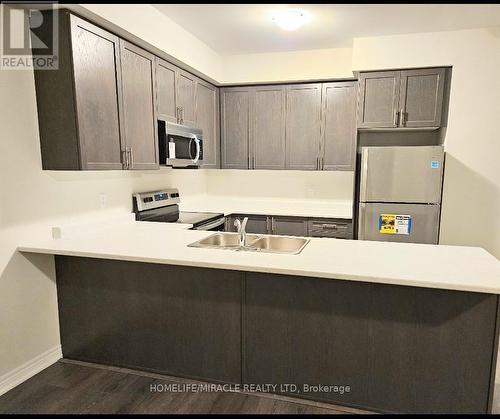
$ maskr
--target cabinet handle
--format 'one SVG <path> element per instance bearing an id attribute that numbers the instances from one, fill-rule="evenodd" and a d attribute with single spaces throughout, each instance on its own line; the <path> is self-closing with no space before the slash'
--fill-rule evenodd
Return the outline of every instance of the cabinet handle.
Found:
<path id="1" fill-rule="evenodd" d="M 128 157 L 127 152 L 126 150 L 122 150 L 122 164 L 124 169 L 128 169 Z"/>
<path id="2" fill-rule="evenodd" d="M 324 170 L 324 157 L 320 157 L 320 170 Z"/>
<path id="3" fill-rule="evenodd" d="M 400 112 L 400 121 L 399 125 L 401 126 L 405 126 L 405 113 L 403 109 Z"/>
<path id="4" fill-rule="evenodd" d="M 326 230 L 332 230 L 343 229 L 347 229 L 347 226 L 343 225 L 331 224 L 322 224 L 322 228 Z"/>
<path id="5" fill-rule="evenodd" d="M 182 106 L 180 109 L 180 118 L 181 122 L 179 123 L 183 124 L 184 120 L 183 118 L 184 116 L 184 109 Z"/>
<path id="6" fill-rule="evenodd" d="M 177 105 L 176 110 L 176 115 L 175 113 L 176 118 L 176 122 L 179 123 L 179 108 Z"/>
<path id="7" fill-rule="evenodd" d="M 400 115 L 399 111 L 395 111 L 393 124 L 397 127 L 398 125 L 399 127 L 399 113 Z"/>
<path id="8" fill-rule="evenodd" d="M 269 221 L 270 221 L 270 217 L 266 217 L 266 230 L 269 234 L 270 230 Z"/>
<path id="9" fill-rule="evenodd" d="M 320 157 L 316 156 L 316 170 L 319 170 L 319 158 Z"/>
<path id="10" fill-rule="evenodd" d="M 252 161 L 253 163 L 252 168 L 255 169 L 255 165 L 256 167 L 255 162 L 255 156 L 253 156 Z"/>
<path id="11" fill-rule="evenodd" d="M 131 147 L 130 150 L 130 157 L 131 167 L 133 170 L 134 164 L 133 150 Z"/>
<path id="12" fill-rule="evenodd" d="M 275 221 L 274 217 L 272 217 L 271 222 L 271 228 L 272 234 L 275 234 Z"/>

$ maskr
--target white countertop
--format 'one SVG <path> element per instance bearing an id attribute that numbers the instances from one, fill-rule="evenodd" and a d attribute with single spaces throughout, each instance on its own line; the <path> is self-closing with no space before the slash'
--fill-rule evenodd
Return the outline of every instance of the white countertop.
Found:
<path id="1" fill-rule="evenodd" d="M 111 223 L 102 223 L 94 228 L 85 227 L 82 231 L 72 231 L 70 235 L 64 233 L 60 239 L 36 238 L 19 243 L 18 250 L 25 252 L 88 257 L 237 270 L 306 276 L 356 281 L 500 294 L 500 261 L 481 248 L 452 246 L 377 242 L 320 238 L 311 238 L 310 242 L 299 255 L 285 255 L 244 251 L 237 251 L 187 247 L 188 244 L 214 233 L 212 232 L 188 230 L 189 225 L 149 222 L 135 222 L 130 217 Z"/>
<path id="2" fill-rule="evenodd" d="M 182 198 L 180 206 L 180 211 L 218 212 L 226 215 L 233 214 L 273 215 L 327 218 L 337 218 L 352 219 L 352 201 L 348 200 L 289 199 L 267 198 L 230 197 L 209 195 L 202 195 L 188 198 Z"/>

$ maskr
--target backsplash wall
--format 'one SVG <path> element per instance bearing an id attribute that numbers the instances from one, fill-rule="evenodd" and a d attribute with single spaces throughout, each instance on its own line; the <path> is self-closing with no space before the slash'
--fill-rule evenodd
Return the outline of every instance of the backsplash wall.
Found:
<path id="1" fill-rule="evenodd" d="M 230 196 L 276 198 L 297 199 L 321 199 L 352 200 L 354 176 L 354 172 L 342 171 L 292 171 L 270 170 L 228 170 L 206 170 L 207 193 L 211 195 Z"/>

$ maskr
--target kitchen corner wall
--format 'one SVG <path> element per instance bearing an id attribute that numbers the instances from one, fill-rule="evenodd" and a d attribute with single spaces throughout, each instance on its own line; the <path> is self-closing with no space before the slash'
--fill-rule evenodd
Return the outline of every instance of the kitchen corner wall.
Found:
<path id="1" fill-rule="evenodd" d="M 129 171 L 67 172 L 42 171 L 33 71 L 0 71 L 0 288 L 0 391 L 3 376 L 17 367 L 58 345 L 59 333 L 53 256 L 40 255 L 22 255 L 16 252 L 16 247 L 24 238 L 35 235 L 49 236 L 51 226 L 90 220 L 94 221 L 102 216 L 112 217 L 131 212 L 132 206 L 131 193 L 176 185 L 185 194 L 193 195 L 206 193 L 205 171 L 175 171 L 171 169 L 136 172 Z M 103 194 L 106 202 L 100 203 Z"/>
<path id="2" fill-rule="evenodd" d="M 91 220 L 103 214 L 110 215 L 130 212 L 132 192 L 178 185 L 184 195 L 204 194 L 296 197 L 296 193 L 319 199 L 351 199 L 352 173 L 338 172 L 184 171 L 163 170 L 151 172 L 49 172 L 41 170 L 40 152 L 33 73 L 29 71 L 0 71 L 0 379 L 6 374 L 59 344 L 56 291 L 53 258 L 45 255 L 20 255 L 14 251 L 23 237 L 49 234 L 49 226 L 86 219 Z M 447 158 L 444 191 L 441 242 L 481 246 L 500 258 L 500 192 L 499 147 L 497 122 L 500 99 L 500 79 L 496 74 L 500 65 L 500 46 L 498 30 L 481 30 L 356 39 L 352 49 L 321 50 L 278 54 L 274 63 L 272 54 L 256 54 L 251 57 L 239 56 L 224 60 L 200 41 L 148 5 L 69 5 L 84 9 L 136 38 L 140 38 L 217 81 L 229 83 L 319 79 L 326 77 L 350 77 L 349 69 L 379 69 L 453 64 L 453 73 L 449 125 L 446 138 Z M 106 196 L 106 208 L 101 208 L 100 193 Z"/>
<path id="3" fill-rule="evenodd" d="M 498 75 L 500 64 L 500 27 L 448 32 L 387 36 L 355 39 L 353 51 L 353 70 L 367 70 L 448 65 L 453 66 L 448 123 L 445 140 L 446 157 L 441 222 L 440 243 L 483 247 L 500 259 L 500 145 L 498 124 L 500 111 L 500 79 Z"/>

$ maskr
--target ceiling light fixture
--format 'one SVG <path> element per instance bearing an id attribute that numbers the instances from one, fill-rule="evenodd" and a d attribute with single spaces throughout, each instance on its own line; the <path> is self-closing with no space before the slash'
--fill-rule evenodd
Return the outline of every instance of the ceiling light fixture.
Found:
<path id="1" fill-rule="evenodd" d="M 302 11 L 298 9 L 281 9 L 274 12 L 272 16 L 272 20 L 283 30 L 291 31 L 295 30 L 299 28 L 306 22 L 307 18 L 306 14 Z"/>

